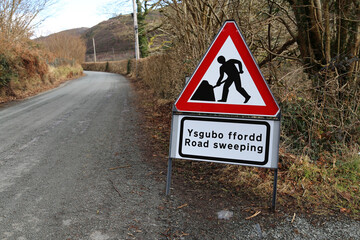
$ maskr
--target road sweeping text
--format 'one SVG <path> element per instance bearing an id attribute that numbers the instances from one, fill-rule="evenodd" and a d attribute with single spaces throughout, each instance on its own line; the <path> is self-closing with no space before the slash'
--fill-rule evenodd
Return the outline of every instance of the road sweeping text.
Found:
<path id="1" fill-rule="evenodd" d="M 221 132 L 213 130 L 209 131 L 199 131 L 192 129 L 186 129 L 187 131 L 186 137 L 184 139 L 183 146 L 186 147 L 202 148 L 206 149 L 211 148 L 217 150 L 227 150 L 243 152 L 253 152 L 258 154 L 262 154 L 264 150 L 263 142 L 264 138 L 263 133 L 257 133 L 245 134 L 241 132 L 232 131 L 226 132 Z"/>

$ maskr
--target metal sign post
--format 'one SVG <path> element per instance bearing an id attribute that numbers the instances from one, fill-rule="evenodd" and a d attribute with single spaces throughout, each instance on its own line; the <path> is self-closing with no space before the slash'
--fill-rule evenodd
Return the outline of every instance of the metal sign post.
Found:
<path id="1" fill-rule="evenodd" d="M 278 168 L 277 167 L 274 171 L 274 180 L 273 191 L 272 204 L 271 209 L 274 213 L 276 209 L 276 203 L 277 187 L 278 172 Z"/>
<path id="2" fill-rule="evenodd" d="M 169 158 L 168 161 L 167 179 L 166 188 L 166 195 L 169 195 L 170 193 L 171 180 L 172 170 L 172 158 Z"/>

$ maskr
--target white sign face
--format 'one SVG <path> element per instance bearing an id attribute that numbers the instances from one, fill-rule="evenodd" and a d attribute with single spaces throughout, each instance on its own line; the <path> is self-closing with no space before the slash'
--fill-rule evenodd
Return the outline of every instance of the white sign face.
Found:
<path id="1" fill-rule="evenodd" d="M 243 74 L 241 74 L 241 85 L 251 96 L 250 100 L 245 104 L 243 102 L 243 98 L 240 93 L 236 89 L 235 84 L 232 84 L 229 89 L 229 94 L 226 102 L 215 102 L 218 104 L 229 104 L 244 105 L 261 106 L 265 106 L 263 99 L 251 77 L 246 65 L 241 57 L 234 44 L 230 36 L 229 36 L 222 47 L 210 66 L 202 78 L 208 81 L 210 85 L 215 86 L 219 77 L 220 73 L 219 69 L 221 65 L 216 59 L 220 56 L 225 56 L 226 60 L 235 59 L 239 60 L 243 63 L 242 68 Z M 223 89 L 222 87 L 215 87 L 214 89 L 215 99 L 221 99 L 222 95 Z M 230 78 L 224 73 L 224 79 Z M 198 101 L 194 101 L 188 100 L 191 102 L 200 102 Z M 233 65 L 238 68 L 240 66 Z M 237 70 L 240 72 L 240 69 Z"/>
<path id="2" fill-rule="evenodd" d="M 196 160 L 237 164 L 272 168 L 276 168 L 278 160 L 277 154 L 278 150 L 279 135 L 273 132 L 279 132 L 279 126 L 278 121 L 238 119 L 180 116 L 176 116 L 174 121 L 178 124 L 172 124 L 178 126 L 173 133 L 173 137 L 175 141 L 171 155 L 175 158 L 191 159 Z"/>

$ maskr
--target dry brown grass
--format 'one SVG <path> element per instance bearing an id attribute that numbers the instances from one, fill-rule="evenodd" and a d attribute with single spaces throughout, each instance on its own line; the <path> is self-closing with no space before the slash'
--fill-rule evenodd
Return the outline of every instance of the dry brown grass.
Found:
<path id="1" fill-rule="evenodd" d="M 49 71 L 44 78 L 44 80 L 38 77 L 28 78 L 22 81 L 14 81 L 10 82 L 10 87 L 12 94 L 8 94 L 6 90 L 0 87 L 0 103 L 3 103 L 15 100 L 23 99 L 40 93 L 57 87 L 61 84 L 69 80 L 77 78 L 83 75 L 83 68 L 79 65 L 69 66 L 71 65 L 66 65 L 55 68 L 56 67 L 49 67 Z"/>
<path id="2" fill-rule="evenodd" d="M 28 40 L 19 43 L 10 42 L 4 39 L 0 39 L 1 42 L 0 47 L 0 103 L 23 98 L 30 96 L 57 86 L 67 79 L 82 75 L 82 69 L 80 65 L 63 65 L 56 68 L 48 65 L 47 61 L 53 61 L 53 55 L 42 48 L 32 41 Z"/>
<path id="3" fill-rule="evenodd" d="M 346 213 L 356 218 L 359 218 L 360 208 L 359 204 L 360 200 L 360 158 L 355 152 L 349 155 L 349 160 L 346 162 L 339 162 L 332 165 L 324 163 L 315 163 L 305 156 L 296 156 L 292 154 L 284 153 L 284 149 L 280 149 L 280 154 L 282 165 L 280 163 L 278 185 L 278 201 L 280 205 L 289 209 L 296 209 L 303 212 L 319 214 L 327 214 Z M 227 185 L 232 189 L 242 192 L 246 189 L 246 194 L 252 195 L 265 199 L 271 197 L 273 184 L 273 175 L 272 171 L 265 169 L 245 167 L 230 165 L 223 170 L 219 180 L 224 184 Z"/>
<path id="4" fill-rule="evenodd" d="M 46 75 L 48 72 L 48 67 L 46 60 L 49 56 L 32 42 L 30 41 L 21 42 L 21 43 L 9 41 L 5 39 L 0 39 L 1 43 L 0 48 L 0 55 L 1 59 L 0 68 L 0 92 L 3 97 L 6 96 L 16 97 L 16 90 L 26 90 L 28 83 L 34 79 L 38 79 L 41 81 L 46 81 Z"/>

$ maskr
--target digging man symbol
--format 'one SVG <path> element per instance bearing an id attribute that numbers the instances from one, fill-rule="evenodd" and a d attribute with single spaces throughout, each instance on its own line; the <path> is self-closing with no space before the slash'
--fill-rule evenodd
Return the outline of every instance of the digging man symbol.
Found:
<path id="1" fill-rule="evenodd" d="M 241 85 L 241 80 L 239 75 L 243 73 L 241 61 L 235 59 L 231 59 L 227 61 L 226 60 L 224 56 L 220 56 L 216 59 L 221 65 L 220 70 L 220 74 L 219 78 L 215 87 L 219 87 L 222 83 L 225 83 L 223 88 L 222 97 L 218 102 L 226 102 L 229 93 L 229 89 L 234 81 L 236 89 L 245 99 L 244 103 L 247 103 L 251 97 L 245 90 Z M 224 77 L 224 73 L 226 73 L 227 77 L 228 78 L 223 81 L 222 81 Z M 236 64 L 238 64 L 239 70 L 236 66 Z"/>

